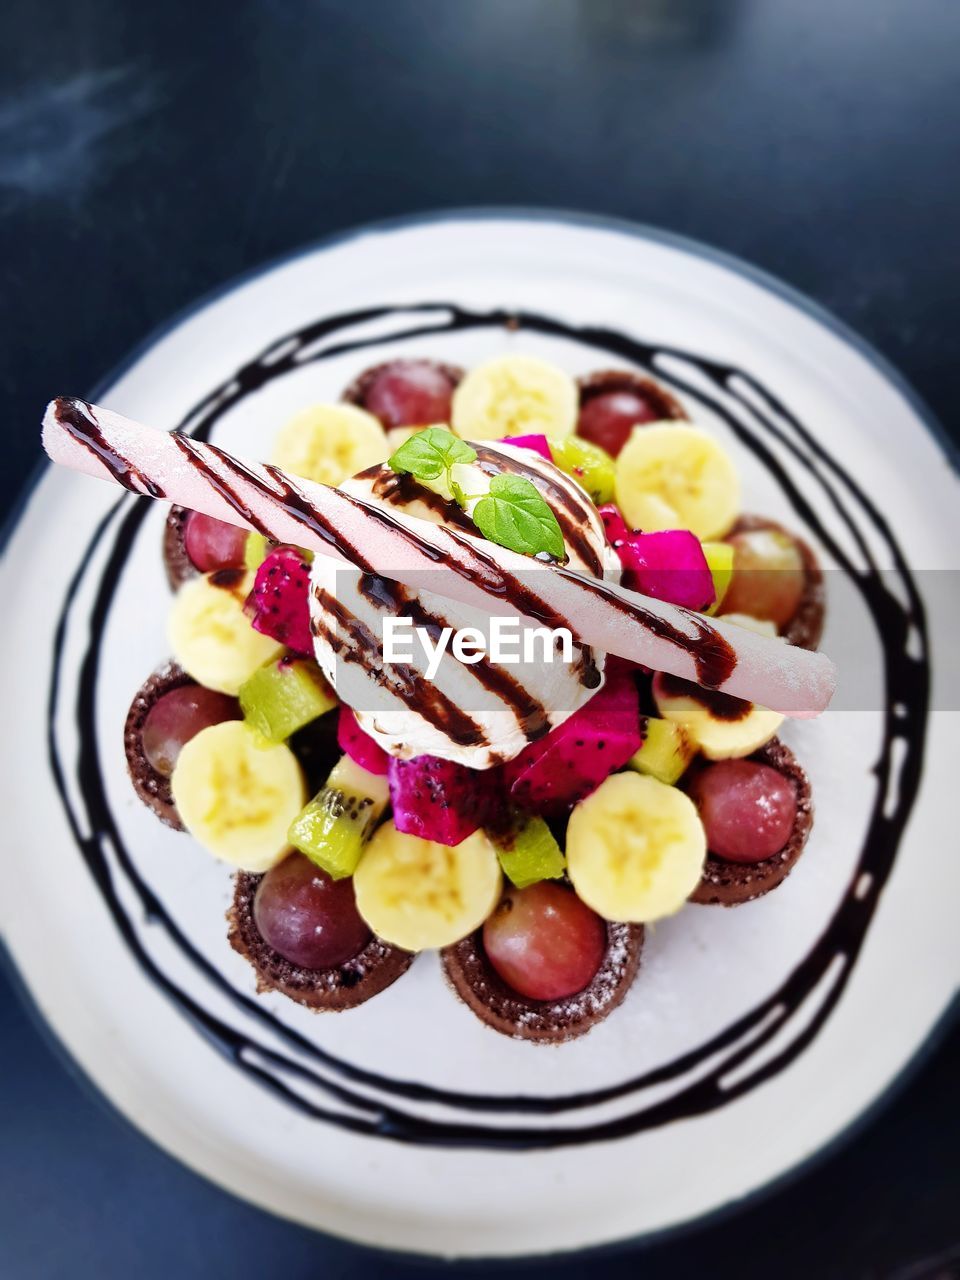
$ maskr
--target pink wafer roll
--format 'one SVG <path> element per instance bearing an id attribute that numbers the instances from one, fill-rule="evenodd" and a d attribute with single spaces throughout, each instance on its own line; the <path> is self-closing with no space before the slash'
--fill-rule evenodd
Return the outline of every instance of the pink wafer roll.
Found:
<path id="1" fill-rule="evenodd" d="M 363 502 L 339 490 L 292 477 L 274 467 L 252 463 L 180 434 L 157 431 L 74 398 L 60 398 L 49 403 L 43 422 L 43 444 L 52 461 L 98 478 L 110 479 L 133 492 L 169 501 L 283 542 L 301 546 L 419 590 L 430 590 L 492 615 L 517 615 L 529 625 L 567 626 L 579 642 L 795 717 L 815 716 L 827 707 L 835 687 L 835 670 L 828 657 L 579 574 L 564 567 L 539 563 L 479 538 Z"/>

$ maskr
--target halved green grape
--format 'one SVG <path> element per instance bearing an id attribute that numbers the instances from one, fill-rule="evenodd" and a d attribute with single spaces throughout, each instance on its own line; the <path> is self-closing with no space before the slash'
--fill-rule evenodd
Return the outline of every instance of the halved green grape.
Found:
<path id="1" fill-rule="evenodd" d="M 540 816 L 518 816 L 510 832 L 503 835 L 495 834 L 493 838 L 502 870 L 515 887 L 522 889 L 543 880 L 561 878 L 565 868 L 565 857 L 547 824 Z"/>
<path id="2" fill-rule="evenodd" d="M 315 663 L 310 660 L 286 656 L 277 661 L 273 661 L 256 671 L 240 688 L 239 697 L 245 720 L 270 742 L 283 742 L 295 732 L 336 706 L 337 701 Z"/>
<path id="3" fill-rule="evenodd" d="M 597 445 L 575 436 L 570 436 L 562 439 L 548 441 L 553 461 L 560 469 L 578 482 L 586 491 L 595 505 L 600 506 L 613 500 L 615 465 L 613 458 L 604 450 Z"/>
<path id="4" fill-rule="evenodd" d="M 359 863 L 365 841 L 369 838 L 389 799 L 387 779 L 371 774 L 344 755 L 330 773 L 325 786 L 307 805 L 289 826 L 288 839 L 291 844 L 334 879 L 352 875 Z"/>
<path id="5" fill-rule="evenodd" d="M 628 763 L 629 767 L 640 773 L 651 776 L 668 785 L 674 785 L 682 775 L 696 752 L 696 747 L 680 725 L 654 717 L 647 717 L 642 746 L 632 757 Z"/>

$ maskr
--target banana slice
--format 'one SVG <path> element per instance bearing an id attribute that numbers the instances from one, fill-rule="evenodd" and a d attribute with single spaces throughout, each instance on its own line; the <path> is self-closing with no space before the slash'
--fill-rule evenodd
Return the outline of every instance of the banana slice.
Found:
<path id="1" fill-rule="evenodd" d="M 529 356 L 507 355 L 487 361 L 470 371 L 454 391 L 452 406 L 452 426 L 455 433 L 465 439 L 484 440 L 517 435 L 542 434 L 553 437 L 569 436 L 575 428 L 578 411 L 578 392 L 573 379 L 558 367 Z"/>
<path id="2" fill-rule="evenodd" d="M 616 460 L 615 499 L 628 525 L 648 532 L 678 527 L 689 529 L 700 539 L 718 539 L 728 532 L 738 514 L 740 499 L 739 480 L 731 460 L 709 434 L 695 427 L 673 423 L 637 427 Z"/>
<path id="3" fill-rule="evenodd" d="M 496 849 L 484 832 L 479 830 L 458 845 L 450 847 L 399 832 L 391 821 L 379 827 L 363 854 L 354 876 L 357 907 L 362 917 L 377 936 L 407 951 L 418 951 L 450 945 L 477 929 L 493 911 L 501 896 L 502 880 Z"/>
<path id="4" fill-rule="evenodd" d="M 700 882 L 706 855 L 706 836 L 695 805 L 685 793 L 650 776 L 629 772 L 614 774 L 572 810 L 566 837 L 567 871 L 579 897 L 608 921 L 647 923 L 677 912 Z"/>
<path id="5" fill-rule="evenodd" d="M 378 419 L 358 407 L 344 404 L 317 404 L 298 413 L 281 429 L 275 441 L 272 458 L 274 464 L 294 475 L 328 485 L 337 485 L 350 476 L 384 460 L 389 455 L 386 434 Z"/>
<path id="6" fill-rule="evenodd" d="M 652 691 L 660 716 L 681 726 L 692 742 L 708 759 L 717 760 L 749 756 L 775 736 L 786 717 L 764 707 L 703 689 L 657 672 L 652 683 Z"/>
<path id="7" fill-rule="evenodd" d="M 243 610 L 244 602 L 252 589 L 255 573 L 222 570 L 192 579 L 182 586 L 175 597 L 168 619 L 168 638 L 175 660 L 194 680 L 212 689 L 234 696 L 259 667 L 282 654 L 284 646 L 254 630 Z"/>
<path id="8" fill-rule="evenodd" d="M 305 803 L 306 795 L 302 771 L 292 751 L 283 744 L 269 744 L 242 721 L 228 721 L 204 729 L 183 745 L 171 781 L 174 802 L 186 828 L 211 855 L 249 872 L 264 872 L 283 858 L 290 849 L 286 831 Z"/>

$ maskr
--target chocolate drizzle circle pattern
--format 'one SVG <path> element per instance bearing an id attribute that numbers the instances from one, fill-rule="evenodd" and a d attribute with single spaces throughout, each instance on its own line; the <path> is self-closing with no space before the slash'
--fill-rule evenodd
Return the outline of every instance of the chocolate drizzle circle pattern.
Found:
<path id="1" fill-rule="evenodd" d="M 143 972 L 234 1067 L 308 1117 L 360 1133 L 408 1143 L 497 1150 L 533 1150 L 615 1139 L 715 1110 L 776 1075 L 798 1057 L 822 1029 L 845 989 L 891 869 L 917 793 L 923 762 L 930 682 L 925 614 L 915 583 L 894 535 L 871 499 L 779 399 L 744 370 L 674 348 L 646 343 L 606 328 L 573 326 L 535 312 L 473 311 L 445 302 L 371 308 L 327 318 L 277 341 L 197 406 L 178 429 L 205 440 L 223 415 L 253 391 L 307 363 L 386 342 L 502 326 L 561 337 L 628 362 L 714 412 L 769 471 L 796 513 L 849 578 L 870 613 L 884 651 L 883 740 L 873 771 L 876 781 L 863 847 L 848 888 L 816 944 L 774 992 L 711 1040 L 659 1067 L 602 1089 L 559 1096 L 473 1094 L 390 1078 L 340 1059 L 280 1021 L 260 1001 L 241 992 L 199 951 L 139 872 L 126 848 L 107 797 L 95 727 L 100 637 L 111 611 L 122 572 L 149 506 L 124 495 L 98 524 L 66 593 L 54 641 L 47 730 L 51 771 L 76 844 L 127 948 Z M 137 927 L 140 918 L 162 933 L 195 973 L 289 1051 L 237 1029 L 168 974 L 146 948 Z M 108 545 L 85 621 L 89 638 L 76 677 L 63 671 L 67 630 L 100 544 Z M 855 567 L 772 447 L 773 441 L 811 478 L 858 548 L 863 564 Z M 66 758 L 57 737 L 57 714 L 63 700 L 72 705 L 78 738 L 75 776 L 68 786 Z M 344 330 L 394 316 L 424 318 L 380 337 L 347 340 Z M 870 554 L 865 529 L 881 542 L 892 559 L 901 599 L 890 592 Z M 620 1099 L 635 1104 L 621 1115 L 592 1120 L 589 1111 Z M 763 1051 L 777 1036 L 783 1044 L 771 1057 Z M 126 905 L 131 894 L 141 910 L 133 914 Z M 126 881 L 126 893 L 118 892 L 116 873 Z"/>

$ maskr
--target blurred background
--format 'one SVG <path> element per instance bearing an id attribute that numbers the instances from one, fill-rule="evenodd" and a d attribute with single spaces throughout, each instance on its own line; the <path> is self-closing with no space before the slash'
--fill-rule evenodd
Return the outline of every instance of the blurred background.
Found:
<path id="1" fill-rule="evenodd" d="M 582 210 L 628 218 L 687 234 L 750 260 L 831 308 L 899 367 L 958 441 L 960 350 L 955 301 L 960 263 L 960 4 L 955 0 L 302 0 L 168 0 L 163 5 L 116 0 L 6 0 L 0 20 L 0 375 L 5 423 L 0 502 L 10 511 L 38 460 L 37 417 L 52 393 L 87 391 L 155 327 L 202 294 L 271 257 L 353 224 L 442 207 L 513 204 Z M 0 1098 L 0 1276 L 373 1276 L 412 1276 L 420 1270 L 273 1220 L 197 1179 L 108 1114 L 20 1005 L 12 974 L 0 978 L 0 1048 L 5 1086 Z M 885 1110 L 815 1168 L 741 1213 L 673 1240 L 596 1263 L 613 1276 L 960 1277 L 960 1111 L 956 1102 L 960 1041 L 956 1028 L 942 1039 Z M 578 1275 L 583 1262 L 550 1264 L 551 1275 Z"/>

